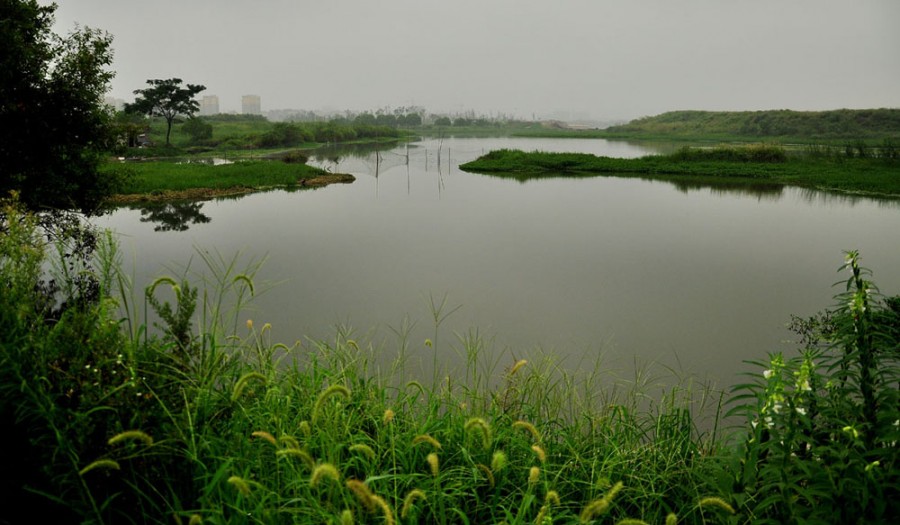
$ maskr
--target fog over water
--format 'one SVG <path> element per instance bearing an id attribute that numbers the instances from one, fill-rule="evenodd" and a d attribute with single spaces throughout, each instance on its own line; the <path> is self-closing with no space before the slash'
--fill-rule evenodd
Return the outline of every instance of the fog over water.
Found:
<path id="1" fill-rule="evenodd" d="M 114 35 L 116 77 L 110 95 L 129 100 L 147 79 L 176 77 L 207 86 L 206 95 L 219 95 L 221 111 L 240 111 L 240 95 L 259 94 L 264 111 L 281 108 L 359 110 L 418 105 L 434 112 L 501 112 L 521 117 L 626 119 L 678 109 L 736 110 L 781 109 L 809 110 L 900 106 L 900 30 L 900 3 L 895 0 L 690 1 L 536 0 L 338 0 L 332 1 L 286 0 L 249 1 L 245 0 L 60 0 L 55 30 L 63 34 L 78 24 L 104 29 Z"/>

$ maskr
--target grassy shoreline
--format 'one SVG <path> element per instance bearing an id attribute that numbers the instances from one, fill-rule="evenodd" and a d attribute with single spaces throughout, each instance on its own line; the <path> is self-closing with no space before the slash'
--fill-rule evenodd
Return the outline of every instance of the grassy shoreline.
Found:
<path id="1" fill-rule="evenodd" d="M 501 150 L 493 151 L 471 162 L 459 166 L 461 170 L 514 178 L 520 181 L 557 176 L 639 176 L 670 180 L 689 179 L 695 181 L 731 183 L 738 180 L 772 183 L 848 193 L 900 198 L 900 163 L 893 159 L 849 158 L 817 158 L 810 156 L 784 156 L 777 159 L 742 156 L 741 151 L 752 151 L 754 147 L 742 148 L 717 148 L 713 150 L 683 150 L 675 154 L 650 156 L 634 159 L 623 159 L 573 153 L 526 152 L 518 150 Z M 720 154 L 724 151 L 738 152 L 732 155 Z M 778 147 L 764 146 L 758 148 L 778 149 Z"/>
<path id="2" fill-rule="evenodd" d="M 350 183 L 355 180 L 352 175 L 331 173 L 299 162 L 291 163 L 273 160 L 241 160 L 229 164 L 215 165 L 193 162 L 148 161 L 140 162 L 109 162 L 102 168 L 105 173 L 121 181 L 120 188 L 106 203 L 115 205 L 135 202 L 206 199 L 220 196 L 235 195 L 276 188 L 319 187 L 335 183 Z"/>

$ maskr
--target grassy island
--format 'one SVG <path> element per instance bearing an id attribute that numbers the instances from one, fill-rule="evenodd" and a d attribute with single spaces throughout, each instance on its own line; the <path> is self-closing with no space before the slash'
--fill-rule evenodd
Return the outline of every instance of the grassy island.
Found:
<path id="1" fill-rule="evenodd" d="M 336 174 L 298 162 L 285 162 L 273 160 L 243 160 L 226 164 L 216 165 L 199 162 L 146 161 L 142 162 L 109 162 L 102 169 L 120 181 L 120 190 L 107 201 L 112 204 L 189 199 L 193 200 L 228 195 L 233 195 L 275 188 L 289 188 L 318 187 L 333 183 L 349 183 L 355 180 L 352 175 Z"/>
<path id="2" fill-rule="evenodd" d="M 900 197 L 900 162 L 895 151 L 886 149 L 870 156 L 856 156 L 853 151 L 839 151 L 826 148 L 808 148 L 802 152 L 790 154 L 780 145 L 744 145 L 740 146 L 720 146 L 713 148 L 684 148 L 670 155 L 656 155 L 633 159 L 622 159 L 575 153 L 526 152 L 517 150 L 496 150 L 459 167 L 464 170 L 514 178 L 518 180 L 559 176 L 636 176 L 660 179 L 731 183 L 740 181 L 772 183 L 851 193 L 869 194 L 890 197 Z"/>

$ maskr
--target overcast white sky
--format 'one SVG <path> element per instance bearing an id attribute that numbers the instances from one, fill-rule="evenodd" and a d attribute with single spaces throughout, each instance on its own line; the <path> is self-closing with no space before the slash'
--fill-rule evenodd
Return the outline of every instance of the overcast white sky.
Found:
<path id="1" fill-rule="evenodd" d="M 114 35 L 116 77 L 110 95 L 130 100 L 147 79 L 176 77 L 208 87 L 204 94 L 219 95 L 221 111 L 240 110 L 240 95 L 260 94 L 263 109 L 373 109 L 418 104 L 433 112 L 469 110 L 511 113 L 520 116 L 582 113 L 597 119 L 626 119 L 678 109 L 738 110 L 900 107 L 900 0 L 58 0 L 56 32 L 67 33 L 76 23 L 105 30 Z"/>

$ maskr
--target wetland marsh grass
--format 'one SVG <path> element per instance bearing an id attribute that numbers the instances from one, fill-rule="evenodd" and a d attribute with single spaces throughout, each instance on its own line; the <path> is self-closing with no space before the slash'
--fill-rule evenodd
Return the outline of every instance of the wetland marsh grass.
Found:
<path id="1" fill-rule="evenodd" d="M 295 187 L 301 179 L 314 177 L 325 174 L 323 170 L 300 163 L 292 163 L 262 160 L 249 160 L 214 166 L 210 164 L 197 163 L 155 162 L 107 163 L 103 169 L 112 172 L 125 173 L 125 182 L 119 193 L 124 194 L 150 194 L 167 191 L 182 191 L 197 188 L 217 189 L 246 188 Z"/>
<path id="2" fill-rule="evenodd" d="M 730 184 L 736 182 L 782 184 L 815 189 L 900 198 L 900 163 L 891 148 L 881 148 L 878 154 L 860 155 L 858 149 L 852 149 L 847 153 L 835 154 L 833 149 L 809 149 L 793 154 L 775 144 L 748 144 L 744 145 L 724 145 L 708 148 L 685 147 L 669 155 L 652 155 L 634 159 L 615 158 L 576 153 L 527 152 L 516 150 L 500 150 L 492 151 L 473 161 L 460 165 L 461 170 L 523 180 L 546 177 L 633 176 L 676 181 L 683 180 Z"/>
<path id="3" fill-rule="evenodd" d="M 790 471 L 792 485 L 778 485 L 777 469 L 796 449 L 783 449 L 778 436 L 799 434 L 774 433 L 795 419 L 774 419 L 769 402 L 777 392 L 760 382 L 745 388 L 739 412 L 771 431 L 766 437 L 740 427 L 729 440 L 718 428 L 723 399 L 708 388 L 678 383 L 656 397 L 643 379 L 622 385 L 599 364 L 573 373 L 552 358 L 509 361 L 505 367 L 485 361 L 484 342 L 475 333 L 459 337 L 453 348 L 466 356 L 464 370 L 436 372 L 430 384 L 415 380 L 401 362 L 386 366 L 374 357 L 380 351 L 339 329 L 333 340 L 300 342 L 291 347 L 272 342 L 272 326 L 246 320 L 243 307 L 261 288 L 253 282 L 258 260 L 241 267 L 236 260 L 202 253 L 203 276 L 163 276 L 141 295 L 133 293 L 111 236 L 101 236 L 97 249 L 76 260 L 47 244 L 32 217 L 7 204 L 0 241 L 0 279 L 7 291 L 0 300 L 0 320 L 4 326 L 0 367 L 0 414 L 4 423 L 5 492 L 14 495 L 0 510 L 4 519 L 26 511 L 37 521 L 50 518 L 100 523 L 684 523 L 776 522 L 787 507 L 796 516 L 828 494 L 795 492 L 808 486 L 800 468 Z M 896 493 L 896 453 L 884 450 L 895 434 L 896 399 L 878 383 L 873 393 L 852 394 L 864 375 L 849 363 L 838 394 L 876 408 L 849 424 L 840 419 L 855 412 L 820 412 L 817 429 L 840 436 L 851 435 L 833 424 L 858 429 L 849 461 L 867 497 L 889 501 Z M 54 291 L 40 285 L 56 252 L 82 281 Z M 453 345 L 437 338 L 447 301 L 434 301 L 435 336 L 425 348 L 446 351 Z M 883 311 L 857 290 L 846 299 L 864 303 L 872 314 Z M 878 519 L 893 509 L 884 504 L 868 514 Z M 877 364 L 893 366 L 879 345 Z M 788 381 L 792 368 L 784 367 L 778 377 Z M 797 412 L 784 395 L 785 414 Z M 159 321 L 148 322 L 147 310 L 154 310 Z M 699 424 L 705 414 L 712 418 L 712 426 Z M 837 333 L 848 334 L 853 329 L 837 325 Z M 93 300 L 79 293 L 97 289 Z M 794 436 L 783 443 L 809 443 Z"/>

